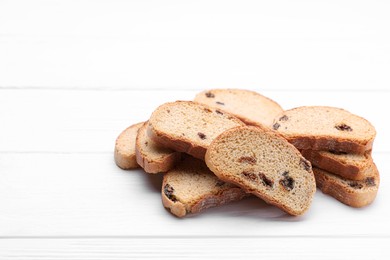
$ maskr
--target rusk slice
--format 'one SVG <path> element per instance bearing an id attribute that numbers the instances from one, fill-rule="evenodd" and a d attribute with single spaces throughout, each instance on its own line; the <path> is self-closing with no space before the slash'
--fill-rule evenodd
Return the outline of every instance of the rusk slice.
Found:
<path id="1" fill-rule="evenodd" d="M 197 158 L 204 160 L 204 155 L 208 146 L 214 138 L 224 131 L 233 127 L 244 125 L 240 120 L 229 114 L 221 111 L 217 109 L 189 101 L 175 101 L 177 102 L 166 103 L 158 107 L 152 114 L 149 120 L 148 133 L 151 139 L 164 146 L 180 152 L 185 152 Z"/>
<path id="2" fill-rule="evenodd" d="M 312 165 L 316 167 L 335 174 L 344 178 L 352 180 L 363 180 L 373 174 L 372 173 L 373 162 L 370 151 L 363 154 L 354 154 L 340 153 L 332 151 L 301 150 L 302 155 L 308 160 L 310 161 Z"/>
<path id="3" fill-rule="evenodd" d="M 147 134 L 148 122 L 144 122 L 146 123 L 139 129 L 138 134 L 136 140 L 136 145 L 135 147 L 137 163 L 143 168 L 145 172 L 150 173 L 157 173 L 166 172 L 171 169 L 179 162 L 181 157 L 181 153 L 168 148 L 164 147 L 150 139 Z"/>
<path id="4" fill-rule="evenodd" d="M 139 166 L 136 160 L 135 145 L 138 129 L 145 123 L 141 122 L 142 123 L 135 124 L 122 131 L 120 135 L 117 137 L 115 145 L 114 158 L 117 166 L 123 169 L 129 169 L 138 168 Z"/>
<path id="5" fill-rule="evenodd" d="M 232 114 L 247 124 L 252 125 L 264 125 L 271 128 L 274 119 L 277 115 L 283 112 L 283 110 L 279 104 L 272 100 L 253 91 L 238 89 L 210 89 L 202 92 L 196 95 L 194 101 L 200 103 L 208 105 L 222 110 Z"/>
<path id="6" fill-rule="evenodd" d="M 261 198 L 268 203 L 278 207 L 292 215 L 301 215 L 308 210 L 313 198 L 316 189 L 314 177 L 310 162 L 305 159 L 294 146 L 289 143 L 281 136 L 271 130 L 264 129 L 259 127 L 246 126 L 244 127 L 237 127 L 226 131 L 219 136 L 212 142 L 207 151 L 205 158 L 207 166 L 222 180 L 238 185 L 246 191 L 255 195 Z"/>
<path id="7" fill-rule="evenodd" d="M 347 205 L 354 207 L 362 207 L 368 205 L 373 202 L 377 194 L 378 189 L 380 181 L 379 174 L 375 164 L 373 164 L 372 175 L 363 180 L 359 181 L 348 180 L 325 171 L 317 168 L 313 167 L 313 171 L 315 175 L 317 186 L 322 192 L 331 196 L 335 198 L 341 202 Z"/>
<path id="8" fill-rule="evenodd" d="M 374 127 L 366 120 L 345 110 L 339 108 L 319 106 L 308 106 L 306 107 L 300 107 L 285 111 L 274 120 L 273 129 L 280 133 L 291 143 L 299 149 L 320 150 L 353 153 L 363 153 L 366 151 L 371 150 L 376 133 Z"/>
<path id="9" fill-rule="evenodd" d="M 166 173 L 163 178 L 162 193 L 162 200 L 164 207 L 170 209 L 171 213 L 179 217 L 183 217 L 189 213 L 197 213 L 207 208 L 213 207 L 228 203 L 232 201 L 237 201 L 248 195 L 243 190 L 234 185 L 219 180 L 207 167 L 204 162 L 189 156 L 185 156 L 187 157 L 175 168 Z"/>

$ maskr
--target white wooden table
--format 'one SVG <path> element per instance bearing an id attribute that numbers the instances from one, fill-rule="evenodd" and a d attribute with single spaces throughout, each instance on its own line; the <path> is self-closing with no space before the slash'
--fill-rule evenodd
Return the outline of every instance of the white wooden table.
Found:
<path id="1" fill-rule="evenodd" d="M 224 259 L 251 258 L 280 259 L 389 259 L 390 230 L 389 125 L 388 118 L 390 94 L 390 3 L 386 1 L 173 1 L 85 1 L 0 1 L 0 259 L 126 259 L 131 258 Z M 362 209 L 350 208 L 317 191 L 311 209 L 303 217 L 291 217 L 255 198 L 251 198 L 180 219 L 176 218 L 163 208 L 160 195 L 161 176 L 149 176 L 140 170 L 122 171 L 113 162 L 113 147 L 117 135 L 130 124 L 146 120 L 157 106 L 167 101 L 191 100 L 201 89 L 227 87 L 252 89 L 277 101 L 286 109 L 304 105 L 325 105 L 341 107 L 364 117 L 373 123 L 377 130 L 373 156 L 381 174 L 380 190 L 374 204 Z"/>

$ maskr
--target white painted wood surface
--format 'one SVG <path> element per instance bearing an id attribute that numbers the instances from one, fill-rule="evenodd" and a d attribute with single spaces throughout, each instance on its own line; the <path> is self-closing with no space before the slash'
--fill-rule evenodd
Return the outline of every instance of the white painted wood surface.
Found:
<path id="1" fill-rule="evenodd" d="M 390 195 L 389 162 L 390 126 L 387 121 L 390 96 L 390 3 L 386 1 L 183 1 L 41 1 L 0 1 L 0 259 L 124 259 L 130 258 L 235 259 L 239 258 L 294 259 L 389 259 L 390 227 Z M 140 170 L 122 171 L 113 163 L 113 149 L 115 138 L 127 125 L 146 120 L 155 107 L 167 101 L 192 99 L 199 90 L 215 87 L 235 87 L 255 90 L 277 101 L 286 109 L 304 105 L 326 105 L 342 107 L 366 118 L 378 129 L 373 156 L 381 174 L 381 185 L 376 202 L 363 209 L 351 209 L 318 191 L 310 211 L 302 217 L 293 218 L 253 197 L 178 220 L 162 207 L 160 195 L 161 176 L 149 176 Z"/>

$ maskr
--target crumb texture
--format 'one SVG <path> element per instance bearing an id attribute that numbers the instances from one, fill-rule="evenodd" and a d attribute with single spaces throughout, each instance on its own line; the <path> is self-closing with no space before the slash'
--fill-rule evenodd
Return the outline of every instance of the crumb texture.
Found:
<path id="1" fill-rule="evenodd" d="M 283 135 L 299 149 L 328 150 L 333 150 L 337 152 L 350 152 L 361 153 L 371 149 L 376 133 L 375 129 L 370 122 L 363 118 L 353 114 L 343 109 L 333 107 L 315 106 L 308 106 L 306 107 L 300 107 L 285 111 L 274 120 L 273 129 Z"/>
<path id="2" fill-rule="evenodd" d="M 283 112 L 283 110 L 279 104 L 272 100 L 260 94 L 253 91 L 238 89 L 213 89 L 204 91 L 196 95 L 194 101 L 200 103 L 225 111 L 234 115 L 246 123 L 252 125 L 261 125 L 269 127 L 271 126 L 274 118 L 279 114 Z"/>
<path id="3" fill-rule="evenodd" d="M 221 113 L 217 109 L 189 101 L 178 101 L 175 102 L 163 104 L 154 111 L 149 121 L 149 135 L 156 141 L 177 151 L 188 153 L 200 159 L 204 159 L 204 154 L 211 141 L 224 131 L 233 127 L 244 125 L 244 123 L 235 117 L 227 113 Z"/>
<path id="4" fill-rule="evenodd" d="M 213 141 L 206 154 L 206 162 L 209 168 L 221 179 L 238 185 L 247 191 L 256 195 L 268 202 L 281 208 L 292 215 L 301 215 L 309 208 L 315 192 L 315 182 L 310 162 L 303 158 L 297 149 L 290 144 L 283 138 L 270 130 L 250 126 L 246 127 L 239 127 L 226 131 Z"/>

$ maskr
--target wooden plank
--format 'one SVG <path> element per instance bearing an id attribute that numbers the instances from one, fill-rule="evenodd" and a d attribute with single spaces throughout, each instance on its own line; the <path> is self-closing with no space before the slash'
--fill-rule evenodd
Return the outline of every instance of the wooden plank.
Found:
<path id="1" fill-rule="evenodd" d="M 170 237 L 216 236 L 221 237 L 250 236 L 266 237 L 301 236 L 307 237 L 330 236 L 388 236 L 390 232 L 388 221 L 390 217 L 390 205 L 386 200 L 390 196 L 389 179 L 386 174 L 390 169 L 390 165 L 388 161 L 389 153 L 374 154 L 374 158 L 383 176 L 378 196 L 373 204 L 363 209 L 350 208 L 317 191 L 311 209 L 303 217 L 291 217 L 274 207 L 267 205 L 258 198 L 250 198 L 218 208 L 209 209 L 201 214 L 189 216 L 183 219 L 176 218 L 163 208 L 160 195 L 162 175 L 147 175 L 140 170 L 124 171 L 114 165 L 112 153 L 106 154 L 1 154 L 0 159 L 0 203 L 1 207 L 0 222 L 0 237 L 47 236 L 116 236 L 149 237 L 157 236 Z"/>
<path id="2" fill-rule="evenodd" d="M 191 89 L 201 87 L 261 87 L 271 89 L 358 89 L 388 89 L 390 82 L 388 75 L 390 68 L 390 37 L 388 33 L 390 5 L 385 1 L 373 1 L 369 5 L 351 0 L 318 2 L 280 0 L 276 2 L 269 2 L 250 0 L 238 5 L 233 1 L 203 1 L 196 3 L 177 1 L 102 1 L 98 3 L 89 1 L 24 1 L 2 1 L 0 7 L 0 86 L 45 87 L 125 88 L 131 86 L 142 88 L 184 88 Z"/>
<path id="3" fill-rule="evenodd" d="M 118 91 L 51 90 L 0 90 L 0 116 L 1 120 L 0 135 L 0 152 L 7 152 L 111 152 L 116 138 L 123 129 L 130 125 L 147 119 L 156 107 L 165 102 L 179 100 L 192 100 L 198 91 L 180 91 L 164 90 L 144 91 L 140 90 Z M 261 93 L 279 102 L 285 109 L 306 105 L 325 105 L 341 107 L 366 118 L 375 126 L 378 132 L 374 148 L 377 152 L 389 151 L 390 136 L 386 134 L 390 131 L 390 126 L 385 119 L 385 111 L 389 110 L 390 91 L 382 91 L 267 91 L 256 89 Z"/>
<path id="4" fill-rule="evenodd" d="M 268 259 L 316 259 L 321 260 L 350 258 L 351 259 L 389 259 L 390 255 L 388 248 L 390 238 L 374 238 L 370 237 L 346 238 L 329 237 L 325 238 L 317 237 L 308 239 L 299 237 L 289 238 L 274 237 L 260 238 L 214 238 L 202 237 L 200 238 L 149 238 L 145 239 L 135 238 L 125 238 L 121 239 L 109 238 L 96 239 L 90 238 L 74 239 L 16 239 L 0 240 L 0 259 L 22 259 L 27 260 L 56 259 L 78 259 L 82 260 L 109 259 L 168 259 L 256 259 L 264 257 Z"/>
<path id="5" fill-rule="evenodd" d="M 264 258 L 330 259 L 341 258 L 368 259 L 389 259 L 390 207 L 387 201 L 390 183 L 385 173 L 389 171 L 390 140 L 385 111 L 389 110 L 390 36 L 387 32 L 390 22 L 390 2 L 376 1 L 367 4 L 354 1 L 330 1 L 326 3 L 301 1 L 262 2 L 249 0 L 238 5 L 233 1 L 199 1 L 195 4 L 181 1 L 88 1 L 30 1 L 0 1 L 0 259 L 93 259 L 164 258 L 211 259 Z M 255 198 L 208 210 L 201 214 L 178 219 L 162 208 L 160 194 L 161 176 L 149 176 L 140 171 L 122 171 L 114 165 L 112 153 L 115 137 L 128 125 L 147 119 L 151 112 L 161 103 L 181 99 L 192 99 L 196 92 L 205 88 L 236 86 L 257 90 L 279 102 L 286 109 L 303 105 L 331 105 L 345 108 L 370 120 L 378 131 L 373 157 L 382 175 L 380 192 L 374 204 L 364 209 L 352 209 L 317 191 L 312 208 L 304 217 L 293 218 Z"/>

